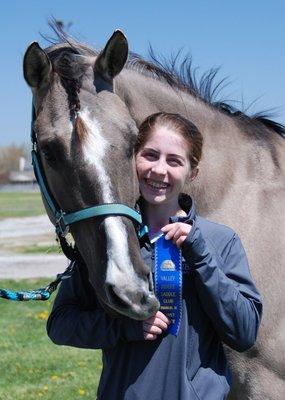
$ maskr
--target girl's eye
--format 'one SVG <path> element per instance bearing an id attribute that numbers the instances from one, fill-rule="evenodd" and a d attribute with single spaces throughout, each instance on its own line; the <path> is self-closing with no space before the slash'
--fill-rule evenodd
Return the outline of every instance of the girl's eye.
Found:
<path id="1" fill-rule="evenodd" d="M 169 159 L 168 162 L 170 165 L 177 166 L 177 165 L 181 166 L 182 164 L 180 160 L 176 159 Z"/>
<path id="2" fill-rule="evenodd" d="M 155 160 L 157 159 L 157 155 L 153 153 L 146 153 L 142 155 L 148 160 L 153 161 L 151 160 Z"/>

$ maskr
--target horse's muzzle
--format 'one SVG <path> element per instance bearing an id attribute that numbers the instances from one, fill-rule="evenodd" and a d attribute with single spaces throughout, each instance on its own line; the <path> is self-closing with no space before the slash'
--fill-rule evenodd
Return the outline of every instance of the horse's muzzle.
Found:
<path id="1" fill-rule="evenodd" d="M 108 306 L 121 314 L 133 319 L 140 320 L 144 320 L 153 315 L 159 308 L 159 303 L 153 291 L 147 291 L 142 289 L 138 289 L 134 291 L 125 288 L 121 289 L 114 285 L 105 284 L 106 294 L 108 301 Z"/>

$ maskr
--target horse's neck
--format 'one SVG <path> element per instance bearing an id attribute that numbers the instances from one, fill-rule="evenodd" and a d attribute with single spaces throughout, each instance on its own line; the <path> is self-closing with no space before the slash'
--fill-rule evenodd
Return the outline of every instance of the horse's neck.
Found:
<path id="1" fill-rule="evenodd" d="M 220 204 L 224 192 L 232 182 L 232 178 L 236 171 L 236 167 L 239 151 L 242 146 L 241 134 L 231 118 L 221 113 L 198 98 L 180 90 L 174 89 L 164 83 L 154 79 L 140 75 L 137 71 L 125 70 L 119 77 L 116 82 L 116 91 L 128 107 L 131 114 L 138 125 L 149 115 L 155 112 L 162 111 L 179 113 L 188 118 L 199 128 L 203 135 L 204 140 L 203 151 L 203 156 L 200 166 L 200 173 L 198 177 L 186 191 L 194 196 L 198 203 L 198 207 L 200 212 L 207 214 L 209 209 L 213 210 L 215 203 Z M 208 204 L 209 198 L 206 192 L 211 193 L 211 204 Z M 223 182 L 223 187 L 221 190 L 221 182 Z"/>
<path id="2" fill-rule="evenodd" d="M 178 113 L 191 120 L 199 129 L 202 132 L 204 140 L 203 152 L 208 156 L 210 152 L 219 151 L 221 157 L 225 152 L 220 153 L 220 149 L 233 143 L 233 149 L 236 154 L 238 147 L 242 147 L 245 140 L 241 140 L 243 133 L 237 126 L 233 119 L 213 107 L 197 97 L 187 92 L 170 87 L 170 85 L 160 81 L 140 74 L 136 71 L 128 70 L 123 70 L 116 82 L 116 92 L 126 104 L 133 118 L 138 125 L 149 115 L 156 112 L 162 111 Z"/>
<path id="3" fill-rule="evenodd" d="M 128 106 L 132 116 L 138 125 L 150 114 L 160 110 L 179 113 L 189 118 L 198 125 L 204 124 L 206 122 L 211 123 L 202 117 L 206 112 L 209 119 L 210 115 L 214 121 L 215 114 L 214 110 L 202 101 L 186 92 L 172 88 L 167 84 L 158 80 L 145 76 L 136 71 L 124 69 L 116 81 L 116 92 L 124 101 Z"/>

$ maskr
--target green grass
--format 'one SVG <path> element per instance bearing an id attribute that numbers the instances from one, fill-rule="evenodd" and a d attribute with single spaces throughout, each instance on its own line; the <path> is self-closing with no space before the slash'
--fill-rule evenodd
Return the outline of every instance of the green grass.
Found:
<path id="1" fill-rule="evenodd" d="M 45 214 L 45 210 L 42 201 L 40 193 L 34 192 L 29 193 L 27 192 L 0 192 L 0 218 L 19 217 L 34 216 L 38 215 Z"/>
<path id="2" fill-rule="evenodd" d="M 37 253 L 46 254 L 58 254 L 62 253 L 61 247 L 57 244 L 41 245 L 34 244 L 32 245 L 31 245 L 23 247 L 19 247 L 17 248 L 17 252 L 24 254 L 39 254 Z"/>
<path id="3" fill-rule="evenodd" d="M 54 293 L 51 300 L 45 301 L 16 302 L 0 299 L 0 313 L 1 317 L 0 330 L 0 352 L 1 356 L 0 371 L 0 400 L 34 400 L 40 398 L 50 400 L 58 399 L 62 400 L 87 399 L 94 399 L 101 371 L 101 351 L 86 350 L 54 345 L 47 336 L 45 328 L 47 317 L 51 309 L 55 293 Z M 33 289 L 41 287 L 49 283 L 49 279 L 34 279 L 36 280 L 8 281 L 0 281 L 0 287 L 16 290 Z"/>

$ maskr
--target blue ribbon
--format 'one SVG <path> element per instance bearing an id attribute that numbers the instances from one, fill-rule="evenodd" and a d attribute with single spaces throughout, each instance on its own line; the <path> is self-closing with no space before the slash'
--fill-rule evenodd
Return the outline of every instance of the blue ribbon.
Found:
<path id="1" fill-rule="evenodd" d="M 166 240 L 163 234 L 155 243 L 155 289 L 156 295 L 161 305 L 160 310 L 172 321 L 168 328 L 167 332 L 177 337 L 182 317 L 182 257 L 181 252 L 171 240 Z"/>

